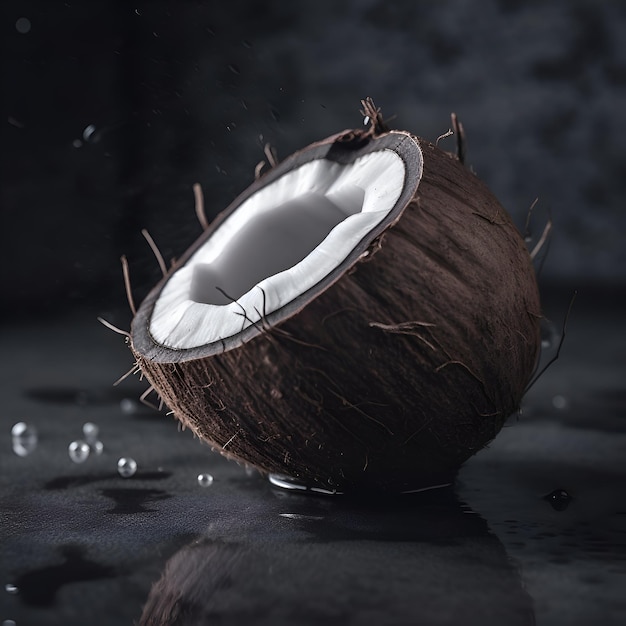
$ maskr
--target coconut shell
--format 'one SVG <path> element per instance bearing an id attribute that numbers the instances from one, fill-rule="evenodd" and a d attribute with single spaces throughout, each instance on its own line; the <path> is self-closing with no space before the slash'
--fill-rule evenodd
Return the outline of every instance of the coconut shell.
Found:
<path id="1" fill-rule="evenodd" d="M 240 337 L 188 351 L 176 351 L 157 344 L 149 334 L 149 321 L 154 304 L 169 275 L 147 297 L 133 320 L 130 345 L 139 367 L 176 417 L 202 439 L 226 455 L 267 472 L 284 474 L 311 485 L 344 491 L 370 489 L 398 492 L 448 481 L 461 464 L 495 437 L 509 415 L 516 411 L 536 365 L 540 344 L 540 303 L 534 270 L 526 247 L 512 220 L 487 187 L 452 155 L 407 132 L 383 130 L 374 124 L 370 131 L 347 131 L 306 148 L 277 166 L 243 193 L 188 251 L 172 271 L 176 271 L 246 197 L 300 163 L 317 157 L 346 162 L 381 146 L 402 152 L 405 160 L 422 156 L 421 177 L 409 168 L 409 180 L 392 220 L 373 233 L 328 279 L 288 307 L 247 328 Z"/>

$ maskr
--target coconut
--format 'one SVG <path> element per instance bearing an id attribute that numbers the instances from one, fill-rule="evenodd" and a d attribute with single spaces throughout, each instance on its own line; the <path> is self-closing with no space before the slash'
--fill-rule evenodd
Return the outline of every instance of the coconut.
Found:
<path id="1" fill-rule="evenodd" d="M 345 131 L 304 148 L 268 170 L 221 213 L 146 297 L 133 319 L 129 343 L 139 368 L 180 422 L 225 455 L 269 473 L 275 473 L 326 489 L 350 491 L 369 489 L 400 492 L 449 481 L 461 464 L 495 437 L 509 415 L 517 410 L 540 353 L 540 300 L 530 255 L 512 220 L 487 187 L 453 155 L 408 131 L 389 130 L 370 99 L 363 102 L 368 128 Z"/>

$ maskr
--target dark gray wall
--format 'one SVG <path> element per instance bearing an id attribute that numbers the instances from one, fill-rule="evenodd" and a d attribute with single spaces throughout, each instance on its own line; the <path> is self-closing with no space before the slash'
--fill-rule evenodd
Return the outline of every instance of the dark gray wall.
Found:
<path id="1" fill-rule="evenodd" d="M 528 206 L 539 196 L 533 223 L 535 236 L 551 215 L 555 230 L 541 274 L 545 284 L 626 283 L 625 231 L 626 165 L 626 2 L 614 1 L 421 0 L 281 1 L 85 1 L 5 0 L 2 4 L 2 96 L 5 110 L 1 133 L 2 289 L 9 296 L 4 313 L 64 311 L 86 303 L 97 308 L 115 308 L 124 300 L 118 256 L 128 254 L 139 299 L 158 276 L 158 269 L 139 231 L 146 226 L 167 257 L 180 254 L 200 231 L 194 216 L 191 185 L 198 180 L 204 186 L 208 212 L 213 216 L 250 183 L 265 141 L 271 142 L 282 156 L 341 129 L 360 125 L 359 99 L 371 95 L 396 126 L 433 139 L 448 129 L 451 110 L 463 120 L 469 140 L 469 161 L 523 228 Z"/>

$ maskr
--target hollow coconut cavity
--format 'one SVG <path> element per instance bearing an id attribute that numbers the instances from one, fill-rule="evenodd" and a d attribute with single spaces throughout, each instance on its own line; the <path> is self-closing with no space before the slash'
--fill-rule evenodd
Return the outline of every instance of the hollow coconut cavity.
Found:
<path id="1" fill-rule="evenodd" d="M 367 247 L 397 216 L 417 185 L 422 171 L 421 153 L 405 136 L 398 135 L 379 142 L 376 150 L 330 154 L 326 145 L 305 151 L 279 166 L 244 194 L 189 252 L 183 265 L 166 281 L 155 302 L 149 321 L 149 334 L 157 345 L 175 351 L 166 357 L 176 360 L 195 359 L 198 347 L 207 353 L 223 352 L 225 344 L 231 348 L 254 336 L 270 317 L 275 322 L 292 314 L 295 306 L 300 306 L 348 269 L 360 256 L 369 254 Z"/>
<path id="2" fill-rule="evenodd" d="M 202 235 L 141 304 L 131 328 L 131 347 L 141 370 L 179 420 L 223 453 L 267 472 L 283 474 L 330 489 L 403 491 L 448 481 L 460 464 L 494 437 L 506 419 L 518 407 L 538 356 L 540 305 L 533 267 L 524 243 L 508 215 L 485 186 L 453 156 L 406 131 L 387 131 L 372 104 L 370 130 L 345 131 L 288 157 L 249 187 Z"/>

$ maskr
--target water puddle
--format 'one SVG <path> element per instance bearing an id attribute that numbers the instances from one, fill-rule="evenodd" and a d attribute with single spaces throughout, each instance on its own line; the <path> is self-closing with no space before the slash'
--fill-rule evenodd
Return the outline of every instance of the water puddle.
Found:
<path id="1" fill-rule="evenodd" d="M 118 573 L 115 568 L 99 564 L 87 558 L 80 546 L 72 545 L 66 545 L 60 549 L 64 561 L 57 565 L 53 565 L 24 573 L 17 577 L 11 586 L 16 588 L 16 594 L 22 603 L 30 606 L 41 607 L 50 607 L 54 605 L 58 591 L 65 585 L 76 582 L 92 581 L 116 577 Z"/>

